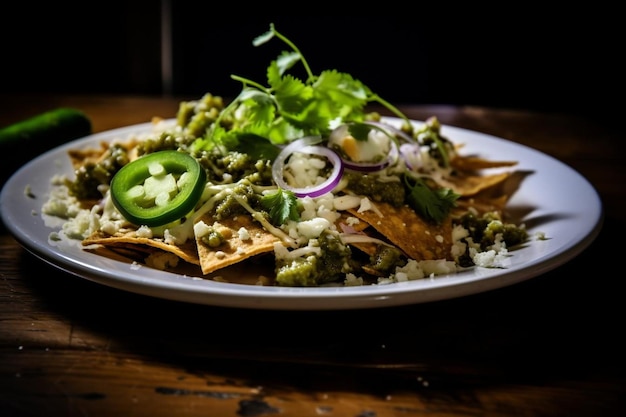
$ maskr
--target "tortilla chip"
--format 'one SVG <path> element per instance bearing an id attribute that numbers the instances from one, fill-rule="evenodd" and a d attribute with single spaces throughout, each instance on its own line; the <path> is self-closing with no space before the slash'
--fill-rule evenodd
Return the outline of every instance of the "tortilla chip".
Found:
<path id="1" fill-rule="evenodd" d="M 76 170 L 90 163 L 95 164 L 106 158 L 107 155 L 113 144 L 102 141 L 99 148 L 74 149 L 70 149 L 68 153 L 72 166 Z M 137 157 L 136 150 L 136 141 L 130 141 L 128 142 L 121 142 L 116 144 L 121 145 L 129 151 L 128 155 L 131 160 Z"/>
<path id="2" fill-rule="evenodd" d="M 502 213 L 509 199 L 509 195 L 502 195 L 497 197 L 481 196 L 458 199 L 456 202 L 456 207 L 452 210 L 452 214 L 459 216 L 467 212 L 470 208 L 477 211 L 478 215 L 482 215 L 488 212 L 497 212 Z"/>
<path id="3" fill-rule="evenodd" d="M 368 236 L 374 235 L 376 233 L 365 229 L 372 229 L 368 223 L 354 216 L 347 212 L 341 212 L 338 220 L 336 220 L 335 224 L 338 230 L 344 233 L 357 234 L 362 234 Z M 350 245 L 371 256 L 377 252 L 378 244 L 370 242 L 351 242 Z M 377 236 L 377 238 L 385 238 L 381 236 Z"/>
<path id="4" fill-rule="evenodd" d="M 138 262 L 145 263 L 145 259 L 151 254 L 156 251 L 162 251 L 158 249 L 143 245 L 127 244 L 129 245 L 117 244 L 115 246 L 109 245 L 106 246 L 99 244 L 97 245 L 91 245 L 85 248 L 85 250 L 105 257 L 120 261 L 129 263 L 134 262 Z"/>
<path id="5" fill-rule="evenodd" d="M 511 198 L 518 190 L 524 178 L 532 173 L 532 171 L 513 171 L 502 181 L 493 181 L 494 183 L 484 187 L 485 188 L 472 195 L 463 196 L 457 200 L 457 205 L 456 212 L 465 211 L 471 207 L 476 210 L 481 214 L 490 211 L 498 211 L 502 214 L 504 214 L 506 206 Z"/>
<path id="6" fill-rule="evenodd" d="M 173 245 L 166 243 L 161 239 L 155 238 L 138 237 L 133 229 L 126 232 L 119 232 L 114 235 L 108 235 L 99 231 L 82 241 L 83 246 L 97 245 L 101 245 L 109 247 L 129 248 L 133 246 L 146 246 L 158 249 L 175 254 L 182 259 L 188 262 L 200 266 L 200 262 L 195 241 L 189 240 L 181 245 Z"/>
<path id="7" fill-rule="evenodd" d="M 100 142 L 100 148 L 78 149 L 70 149 L 68 152 L 73 168 L 77 169 L 85 165 L 90 162 L 97 163 L 107 151 L 109 147 L 108 143 L 104 142 Z"/>
<path id="8" fill-rule="evenodd" d="M 445 188 L 449 188 L 456 193 L 465 197 L 475 195 L 480 192 L 500 184 L 505 181 L 511 176 L 511 172 L 504 172 L 500 173 L 487 175 L 466 175 L 452 176 L 446 179 L 442 179 L 437 181 L 439 185 Z"/>
<path id="9" fill-rule="evenodd" d="M 450 165 L 457 170 L 466 172 L 492 168 L 508 167 L 512 166 L 517 165 L 518 161 L 498 161 L 485 159 L 480 157 L 472 156 L 458 156 L 450 160 Z"/>
<path id="10" fill-rule="evenodd" d="M 397 208 L 387 203 L 381 202 L 375 204 L 382 217 L 375 210 L 368 210 L 360 212 L 356 209 L 348 209 L 350 213 L 366 222 L 399 248 L 409 257 L 416 260 L 428 260 L 443 259 L 454 260 L 451 254 L 452 240 L 452 222 L 449 216 L 442 224 L 438 225 L 428 222 L 421 217 L 412 209 L 406 205 Z"/>
<path id="11" fill-rule="evenodd" d="M 200 238 L 196 239 L 197 247 L 202 273 L 206 275 L 227 266 L 232 265 L 259 254 L 266 253 L 272 251 L 275 243 L 281 240 L 266 230 L 250 216 L 245 214 L 240 214 L 235 217 L 214 222 L 210 216 L 205 216 L 201 218 L 206 224 L 211 225 L 224 236 L 226 237 L 226 242 L 216 248 L 209 247 Z M 239 231 L 241 228 L 245 229 L 249 238 L 241 237 Z"/>

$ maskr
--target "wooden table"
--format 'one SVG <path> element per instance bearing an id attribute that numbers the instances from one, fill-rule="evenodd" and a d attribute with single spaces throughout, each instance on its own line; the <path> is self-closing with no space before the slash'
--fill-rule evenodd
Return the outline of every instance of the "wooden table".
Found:
<path id="1" fill-rule="evenodd" d="M 625 176 L 623 155 L 618 152 L 622 135 L 605 124 L 578 117 L 472 107 L 406 106 L 401 109 L 418 121 L 436 114 L 442 123 L 472 129 L 528 145 L 564 161 L 590 180 L 601 196 L 605 212 L 604 228 L 589 248 L 570 262 L 542 276 L 506 288 L 461 298 L 424 304 L 368 310 L 305 312 L 255 311 L 193 305 L 124 292 L 75 277 L 41 261 L 19 246 L 3 225 L 0 234 L 0 416 L 8 416 L 346 416 L 357 417 L 416 416 L 613 416 L 626 412 L 626 346 L 624 342 L 623 271 L 620 243 L 626 231 Z M 66 105 L 84 110 L 91 118 L 95 132 L 150 120 L 152 116 L 173 117 L 180 101 L 176 98 L 97 96 L 17 96 L 0 96 L 0 126 L 52 108 Z"/>

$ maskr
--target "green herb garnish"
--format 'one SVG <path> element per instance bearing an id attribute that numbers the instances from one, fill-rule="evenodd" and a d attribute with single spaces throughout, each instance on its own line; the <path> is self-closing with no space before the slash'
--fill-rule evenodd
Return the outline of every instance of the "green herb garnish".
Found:
<path id="1" fill-rule="evenodd" d="M 456 206 L 456 200 L 461 196 L 455 193 L 450 189 L 446 188 L 432 189 L 427 186 L 421 178 L 412 178 L 413 184 L 410 179 L 405 175 L 405 182 L 407 187 L 410 191 L 407 197 L 408 204 L 419 214 L 426 219 L 440 224 L 448 215 L 451 209 Z"/>
<path id="2" fill-rule="evenodd" d="M 230 76 L 243 84 L 242 91 L 222 112 L 208 135 L 215 136 L 211 141 L 226 142 L 221 136 L 229 136 L 250 133 L 269 139 L 273 144 L 284 144 L 300 137 L 311 135 L 327 135 L 331 129 L 341 123 L 365 121 L 367 116 L 365 108 L 369 103 L 377 102 L 410 125 L 408 118 L 395 107 L 375 94 L 364 84 L 350 75 L 333 69 L 322 71 L 319 75 L 315 75 L 300 50 L 271 24 L 269 31 L 253 40 L 253 46 L 260 46 L 277 37 L 291 49 L 282 52 L 277 59 L 271 62 L 267 70 L 267 86 L 237 75 Z M 301 80 L 288 73 L 297 63 L 302 63 L 307 75 L 306 80 Z M 228 131 L 219 128 L 221 120 L 227 119 L 233 124 Z"/>
<path id="3" fill-rule="evenodd" d="M 288 220 L 300 221 L 300 217 L 297 204 L 297 198 L 294 193 L 288 190 L 279 189 L 278 190 L 264 195 L 261 199 L 261 203 L 264 209 L 268 211 L 270 217 L 270 221 L 273 225 L 278 226 L 282 225 Z"/>

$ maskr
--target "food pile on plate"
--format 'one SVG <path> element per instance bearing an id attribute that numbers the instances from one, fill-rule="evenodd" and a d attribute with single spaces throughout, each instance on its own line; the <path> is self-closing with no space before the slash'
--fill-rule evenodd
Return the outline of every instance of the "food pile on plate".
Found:
<path id="1" fill-rule="evenodd" d="M 181 104 L 175 119 L 154 118 L 151 128 L 89 149 L 72 149 L 69 153 L 75 175 L 55 179 L 50 197 L 43 207 L 44 215 L 62 217 L 65 224 L 51 235 L 53 240 L 76 240 L 88 251 L 140 265 L 222 281 L 263 285 L 297 287 L 384 284 L 456 273 L 471 267 L 500 267 L 510 248 L 528 240 L 524 225 L 507 222 L 506 205 L 519 183 L 514 168 L 516 161 L 494 161 L 462 153 L 463 147 L 441 133 L 443 128 L 435 116 L 423 122 L 410 121 L 397 109 L 350 75 L 329 69 L 315 76 L 300 51 L 272 25 L 267 33 L 255 39 L 255 46 L 277 38 L 292 48 L 272 61 L 267 71 L 267 86 L 238 76 L 232 77 L 243 85 L 240 95 L 229 103 L 211 94 Z M 367 110 L 367 104 L 381 104 L 396 116 L 388 119 Z M 289 73 L 297 63 L 307 72 L 304 81 Z M 228 274 L 234 266 L 244 267 L 245 274 Z"/>

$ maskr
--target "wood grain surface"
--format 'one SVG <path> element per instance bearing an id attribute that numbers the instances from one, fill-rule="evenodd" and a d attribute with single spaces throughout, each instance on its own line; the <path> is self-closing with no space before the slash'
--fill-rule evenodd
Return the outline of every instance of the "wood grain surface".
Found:
<path id="1" fill-rule="evenodd" d="M 626 231 L 625 174 L 621 143 L 623 136 L 611 123 L 560 114 L 540 114 L 503 109 L 419 105 L 401 108 L 412 118 L 422 120 L 434 114 L 445 124 L 466 128 L 525 144 L 559 159 L 585 176 L 600 193 L 604 209 L 604 226 L 597 239 L 571 262 L 536 278 L 501 289 L 455 299 L 409 306 L 364 310 L 306 312 L 245 310 L 195 305 L 128 293 L 78 278 L 40 260 L 19 245 L 2 224 L 0 231 L 0 416 L 348 416 L 352 417 L 475 416 L 617 416 L 626 413 L 626 371 L 624 332 L 623 269 L 619 241 Z M 182 98 L 166 97 L 0 95 L 0 127 L 60 105 L 79 108 L 91 117 L 94 132 L 149 121 L 152 116 L 173 117 Z"/>

